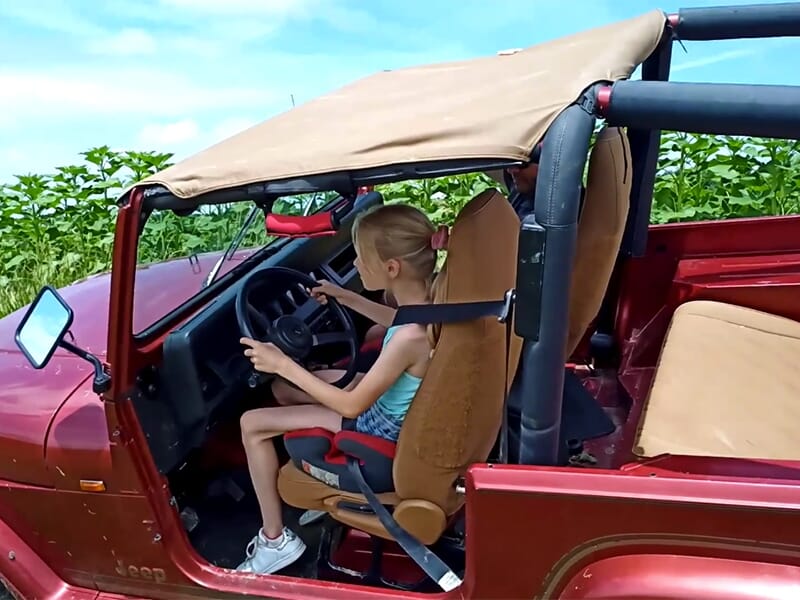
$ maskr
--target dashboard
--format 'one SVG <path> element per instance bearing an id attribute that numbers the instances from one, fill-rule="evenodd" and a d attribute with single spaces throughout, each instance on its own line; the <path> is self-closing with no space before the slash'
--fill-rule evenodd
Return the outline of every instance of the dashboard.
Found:
<path id="1" fill-rule="evenodd" d="M 240 400 L 248 393 L 247 380 L 252 371 L 249 360 L 243 355 L 235 308 L 236 294 L 242 282 L 238 282 L 206 305 L 203 309 L 171 332 L 164 341 L 162 366 L 157 370 L 157 393 L 147 396 L 137 393 L 134 403 L 156 463 L 161 472 L 168 472 L 180 465 L 190 451 L 202 445 L 216 422 L 228 419 L 239 410 Z M 279 266 L 295 269 L 316 279 L 325 279 L 343 287 L 360 290 L 360 281 L 353 263 L 356 257 L 349 231 L 356 213 L 382 201 L 380 194 L 373 192 L 360 198 L 355 210 L 344 218 L 337 234 L 327 237 L 295 239 L 265 260 L 245 277 L 252 276 L 262 269 Z M 284 306 L 257 307 L 273 319 L 293 301 L 291 294 L 279 294 L 279 301 Z M 322 311 L 317 319 L 330 319 L 328 311 Z M 319 327 L 324 328 L 326 323 L 317 323 Z"/>

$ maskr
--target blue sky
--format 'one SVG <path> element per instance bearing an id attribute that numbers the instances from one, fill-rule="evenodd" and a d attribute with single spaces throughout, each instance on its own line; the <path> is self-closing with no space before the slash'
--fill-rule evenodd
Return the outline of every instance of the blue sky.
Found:
<path id="1" fill-rule="evenodd" d="M 525 46 L 636 15 L 656 7 L 671 12 L 682 6 L 746 4 L 735 0 L 701 1 L 603 0 L 513 0 L 133 0 L 0 0 L 0 181 L 8 181 L 15 173 L 50 172 L 55 166 L 80 161 L 77 152 L 106 143 L 117 149 L 170 151 L 181 158 L 290 107 L 292 94 L 298 103 L 376 70 L 491 54 L 499 50 Z M 675 47 L 673 80 L 800 84 L 800 39 L 687 42 L 688 54 Z"/>

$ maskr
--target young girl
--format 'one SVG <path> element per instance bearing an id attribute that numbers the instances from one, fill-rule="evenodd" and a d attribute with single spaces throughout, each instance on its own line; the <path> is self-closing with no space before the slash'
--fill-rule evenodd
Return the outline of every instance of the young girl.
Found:
<path id="1" fill-rule="evenodd" d="M 305 550 L 305 543 L 283 524 L 280 499 L 277 489 L 278 462 L 272 439 L 277 433 L 319 426 L 334 433 L 346 428 L 396 441 L 405 415 L 427 369 L 431 351 L 431 343 L 425 326 L 414 324 L 392 327 L 395 310 L 323 281 L 312 293 L 324 304 L 329 296 L 387 328 L 381 352 L 373 366 L 342 390 L 330 384 L 341 376 L 341 371 L 309 372 L 286 356 L 274 345 L 244 338 L 240 341 L 248 347 L 244 352 L 258 371 L 275 374 L 299 388 L 279 381 L 272 387 L 279 407 L 255 409 L 244 413 L 241 419 L 242 436 L 250 473 L 261 509 L 262 527 L 247 546 L 247 559 L 237 568 L 240 572 L 273 573 L 296 561 Z M 438 250 L 446 247 L 447 228 L 436 229 L 422 212 L 407 205 L 385 205 L 360 215 L 354 223 L 353 240 L 356 252 L 355 266 L 366 290 L 387 290 L 398 305 L 430 303 L 432 278 Z"/>

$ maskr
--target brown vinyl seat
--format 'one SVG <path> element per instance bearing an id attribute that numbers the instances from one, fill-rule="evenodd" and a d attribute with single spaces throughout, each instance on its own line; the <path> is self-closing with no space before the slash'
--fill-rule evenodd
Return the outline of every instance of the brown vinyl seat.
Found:
<path id="1" fill-rule="evenodd" d="M 506 327 L 491 316 L 480 320 L 442 325 L 439 338 L 427 373 L 405 419 L 397 445 L 393 466 L 394 492 L 378 495 L 383 504 L 393 507 L 393 515 L 398 524 L 426 545 L 435 542 L 446 528 L 449 517 L 459 509 L 463 500 L 454 487 L 456 480 L 473 463 L 486 460 L 496 441 L 502 420 L 506 359 Z M 519 220 L 506 198 L 496 190 L 487 190 L 468 202 L 457 217 L 451 231 L 446 260 L 436 287 L 434 302 L 471 302 L 501 299 L 507 290 L 514 287 Z M 343 492 L 311 477 L 290 462 L 280 470 L 278 484 L 279 492 L 284 501 L 295 507 L 327 511 L 336 519 L 350 526 L 387 539 L 392 539 L 376 516 L 340 506 L 341 501 L 368 505 L 361 494 Z M 509 373 L 515 373 L 522 341 L 513 335 L 508 360 Z"/>
<path id="2" fill-rule="evenodd" d="M 573 353 L 599 311 L 615 265 L 624 232 L 630 204 L 630 195 L 632 183 L 632 162 L 629 141 L 626 133 L 621 127 L 604 127 L 598 134 L 588 160 L 587 184 L 579 220 L 569 302 L 567 358 Z M 500 183 L 504 183 L 503 171 L 493 171 L 486 174 Z"/>
<path id="3" fill-rule="evenodd" d="M 618 127 L 605 127 L 598 134 L 589 158 L 586 192 L 578 226 L 575 255 L 571 280 L 568 320 L 569 324 L 566 357 L 571 355 L 600 310 L 617 258 L 627 219 L 632 181 L 631 156 L 628 138 L 623 129 Z"/>
<path id="4" fill-rule="evenodd" d="M 663 454 L 783 460 L 800 460 L 800 380 L 797 376 L 797 366 L 800 362 L 800 322 L 745 307 L 714 301 L 698 300 L 682 304 L 675 311 L 663 344 L 653 383 L 641 416 L 634 447 L 634 453 L 647 458 Z"/>

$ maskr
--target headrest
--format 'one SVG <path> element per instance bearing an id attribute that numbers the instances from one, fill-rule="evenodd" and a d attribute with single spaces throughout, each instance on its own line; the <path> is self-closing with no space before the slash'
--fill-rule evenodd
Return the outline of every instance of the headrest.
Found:
<path id="1" fill-rule="evenodd" d="M 454 221 L 448 242 L 446 259 L 433 287 L 433 304 L 471 302 L 501 299 L 506 290 L 514 287 L 516 275 L 516 256 L 520 222 L 505 196 L 495 189 L 487 189 L 470 200 L 461 210 Z M 438 334 L 440 327 L 433 327 Z"/>
<path id="2" fill-rule="evenodd" d="M 496 440 L 502 418 L 503 390 L 505 379 L 505 326 L 493 317 L 442 325 L 427 373 L 409 410 L 400 435 L 394 467 L 396 490 L 400 498 L 422 498 L 452 508 L 452 482 L 469 464 L 486 459 Z M 517 246 L 520 222 L 508 200 L 495 189 L 483 191 L 466 204 L 455 220 L 449 238 L 446 260 L 434 286 L 434 303 L 473 302 L 502 299 L 505 292 L 515 286 Z M 509 373 L 515 373 L 522 341 L 512 335 Z"/>
<path id="3" fill-rule="evenodd" d="M 488 189 L 471 199 L 458 214 L 451 229 L 445 262 L 437 280 L 433 298 L 436 303 L 451 302 L 470 302 L 502 298 L 503 292 L 514 285 L 517 245 L 520 224 L 519 219 L 504 196 L 495 189 Z M 498 295 L 493 288 L 504 287 Z"/>

